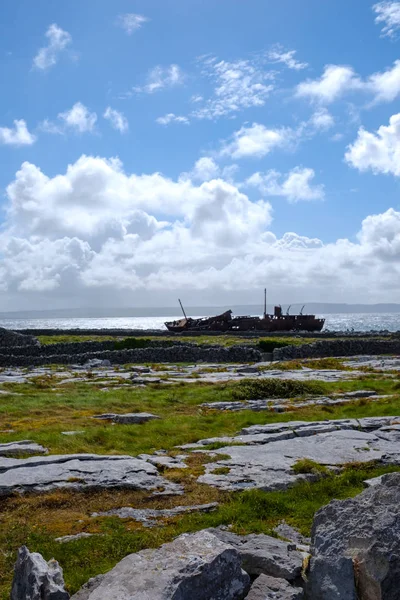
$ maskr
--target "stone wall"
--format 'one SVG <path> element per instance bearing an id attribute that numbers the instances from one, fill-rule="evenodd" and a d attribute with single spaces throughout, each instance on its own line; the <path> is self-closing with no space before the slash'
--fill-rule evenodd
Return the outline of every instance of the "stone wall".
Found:
<path id="1" fill-rule="evenodd" d="M 322 340 L 309 344 L 305 344 L 297 346 L 287 346 L 282 348 L 278 348 L 273 351 L 273 360 L 288 360 L 304 358 L 314 358 L 335 357 L 365 355 L 396 355 L 400 354 L 400 339 L 373 339 L 368 339 Z"/>
<path id="2" fill-rule="evenodd" d="M 35 353 L 30 355 L 5 353 L 0 347 L 0 367 L 25 366 L 37 366 L 51 364 L 75 364 L 82 365 L 91 359 L 107 359 L 114 365 L 132 363 L 173 363 L 186 362 L 193 363 L 201 361 L 209 363 L 233 363 L 256 362 L 262 360 L 262 353 L 248 346 L 237 346 L 226 348 L 219 346 L 201 346 L 181 344 L 173 347 L 152 347 L 128 350 L 109 350 L 81 352 L 79 347 L 76 352 L 51 354 L 43 353 Z"/>

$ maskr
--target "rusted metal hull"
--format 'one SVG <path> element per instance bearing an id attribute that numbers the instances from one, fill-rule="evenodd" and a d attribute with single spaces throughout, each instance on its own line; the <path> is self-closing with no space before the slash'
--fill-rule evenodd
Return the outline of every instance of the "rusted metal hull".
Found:
<path id="1" fill-rule="evenodd" d="M 165 325 L 169 331 L 176 333 L 180 333 L 184 331 L 219 331 L 223 332 L 236 331 L 243 331 L 284 332 L 297 331 L 320 332 L 323 328 L 326 319 L 317 318 L 313 315 L 284 315 L 279 311 L 276 310 L 274 315 L 267 314 L 262 317 L 242 316 L 232 317 L 232 311 L 228 311 L 218 316 L 200 319 L 182 319 L 178 321 L 166 322 Z"/>

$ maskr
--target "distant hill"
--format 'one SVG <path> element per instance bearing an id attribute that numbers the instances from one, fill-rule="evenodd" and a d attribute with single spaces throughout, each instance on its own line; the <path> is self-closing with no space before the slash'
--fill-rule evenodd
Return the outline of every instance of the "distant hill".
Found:
<path id="1" fill-rule="evenodd" d="M 88 307 L 86 308 L 71 308 L 51 310 L 41 310 L 19 311 L 0 312 L 0 319 L 44 319 L 79 318 L 158 317 L 171 317 L 181 315 L 180 309 L 176 307 L 160 307 L 144 308 L 140 307 L 130 308 L 108 308 Z M 324 303 L 306 303 L 303 313 L 322 315 L 329 314 L 362 313 L 366 314 L 371 313 L 400 313 L 400 304 L 391 303 L 385 304 L 346 304 Z M 231 308 L 235 315 L 260 315 L 263 309 L 262 305 L 233 305 L 227 306 L 185 307 L 186 315 L 191 316 L 208 316 L 220 313 Z M 290 314 L 298 313 L 304 304 L 297 303 L 290 306 Z M 267 305 L 267 312 L 273 312 L 273 306 Z M 282 305 L 283 312 L 287 311 L 289 305 Z"/>

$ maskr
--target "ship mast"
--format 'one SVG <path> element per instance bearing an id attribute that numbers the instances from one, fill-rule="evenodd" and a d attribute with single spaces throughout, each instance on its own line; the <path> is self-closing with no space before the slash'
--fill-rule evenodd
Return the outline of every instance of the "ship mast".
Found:
<path id="1" fill-rule="evenodd" d="M 264 319 L 266 319 L 266 307 L 267 295 L 267 291 L 265 287 L 264 292 Z"/>
<path id="2" fill-rule="evenodd" d="M 183 314 L 185 318 L 186 320 L 187 318 L 187 317 L 184 309 L 180 299 L 178 299 L 180 306 L 182 310 Z"/>

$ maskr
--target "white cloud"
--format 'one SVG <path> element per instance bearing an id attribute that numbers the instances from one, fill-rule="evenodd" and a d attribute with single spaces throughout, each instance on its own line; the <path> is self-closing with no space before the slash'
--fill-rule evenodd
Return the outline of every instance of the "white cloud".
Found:
<path id="1" fill-rule="evenodd" d="M 117 130 L 121 133 L 126 133 L 129 129 L 129 124 L 127 119 L 122 112 L 116 110 L 111 108 L 112 107 L 107 107 L 103 115 L 106 120 L 109 120 L 113 128 Z"/>
<path id="2" fill-rule="evenodd" d="M 228 156 L 234 159 L 239 159 L 249 157 L 263 157 L 273 150 L 277 148 L 287 147 L 293 140 L 293 132 L 290 128 L 270 129 L 261 124 L 254 123 L 250 126 L 244 126 L 239 130 L 234 133 L 230 140 L 224 143 L 220 153 L 223 156 Z"/>
<path id="3" fill-rule="evenodd" d="M 317 130 L 326 131 L 333 127 L 335 123 L 335 121 L 333 117 L 324 106 L 313 113 L 309 121 L 309 125 L 313 127 Z"/>
<path id="4" fill-rule="evenodd" d="M 167 67 L 157 66 L 150 70 L 147 76 L 147 81 L 145 85 L 140 87 L 135 87 L 133 91 L 139 92 L 150 93 L 150 94 L 166 88 L 171 88 L 177 86 L 182 85 L 184 81 L 184 74 L 180 67 L 176 64 L 172 64 Z M 132 93 L 128 92 L 128 97 Z"/>
<path id="5" fill-rule="evenodd" d="M 400 113 L 394 115 L 390 118 L 388 126 L 382 126 L 374 133 L 368 131 L 361 127 L 354 143 L 348 147 L 345 157 L 346 161 L 353 167 L 361 171 L 371 170 L 376 173 L 392 174 L 396 176 L 400 176 Z"/>
<path id="6" fill-rule="evenodd" d="M 178 116 L 173 113 L 169 113 L 165 115 L 156 119 L 156 123 L 163 125 L 168 125 L 171 123 L 175 123 L 188 125 L 189 124 L 189 120 L 187 117 L 183 116 Z"/>
<path id="7" fill-rule="evenodd" d="M 264 196 L 274 196 L 283 197 L 292 203 L 300 201 L 319 200 L 324 198 L 324 185 L 312 185 L 315 174 L 314 169 L 297 167 L 284 176 L 275 170 L 271 170 L 265 173 L 256 172 L 246 180 L 246 185 L 257 188 Z"/>
<path id="8" fill-rule="evenodd" d="M 375 23 L 379 25 L 383 24 L 382 33 L 382 37 L 386 36 L 391 38 L 395 37 L 397 32 L 400 28 L 400 2 L 394 1 L 383 1 L 373 5 L 373 9 L 376 14 Z"/>
<path id="9" fill-rule="evenodd" d="M 323 74 L 320 79 L 313 80 L 309 79 L 299 84 L 296 89 L 296 96 L 303 97 L 323 103 L 330 103 L 338 99 L 346 91 L 362 88 L 362 83 L 352 67 L 336 65 L 327 65 L 324 70 Z"/>
<path id="10" fill-rule="evenodd" d="M 93 132 L 97 118 L 96 113 L 92 113 L 80 102 L 76 102 L 71 109 L 62 113 L 59 113 L 58 118 L 62 120 L 66 126 L 80 133 Z"/>
<path id="11" fill-rule="evenodd" d="M 362 80 L 352 67 L 348 66 L 332 65 L 327 65 L 324 69 L 323 75 L 318 79 L 313 80 L 309 79 L 299 84 L 296 89 L 296 96 L 306 98 L 313 102 L 317 102 L 321 104 L 329 104 L 337 100 L 346 94 L 353 92 L 360 92 L 372 96 L 372 103 L 390 102 L 396 99 L 400 93 L 400 60 L 396 60 L 391 67 L 382 72 L 375 73 Z"/>
<path id="12" fill-rule="evenodd" d="M 28 129 L 25 120 L 22 119 L 18 120 L 14 120 L 14 128 L 0 127 L 0 144 L 16 146 L 32 145 L 36 141 L 36 137 L 28 131 Z"/>
<path id="13" fill-rule="evenodd" d="M 212 180 L 220 176 L 221 174 L 220 168 L 213 158 L 209 157 L 203 157 L 197 160 L 192 170 L 188 173 L 182 174 L 181 177 L 183 179 L 190 179 L 193 181 L 199 181 L 203 182 Z"/>
<path id="14" fill-rule="evenodd" d="M 39 50 L 33 61 L 34 67 L 42 70 L 46 70 L 53 66 L 57 63 L 60 53 L 62 53 L 72 41 L 71 35 L 66 31 L 65 31 L 55 24 L 51 24 L 45 34 L 48 39 L 48 45 L 39 49 Z"/>
<path id="15" fill-rule="evenodd" d="M 274 88 L 274 73 L 264 70 L 263 65 L 256 60 L 239 60 L 231 62 L 225 61 L 219 61 L 214 57 L 203 57 L 200 62 L 202 66 L 203 75 L 215 85 L 212 96 L 192 112 L 191 116 L 200 119 L 216 119 L 234 114 L 250 107 L 264 106 L 266 100 Z M 200 98 L 196 102 L 201 103 Z"/>
<path id="16" fill-rule="evenodd" d="M 297 51 L 293 50 L 285 50 L 282 46 L 278 45 L 270 50 L 267 54 L 269 60 L 274 63 L 282 63 L 286 65 L 289 69 L 298 70 L 304 69 L 308 67 L 308 63 L 297 61 L 295 57 Z"/>
<path id="17" fill-rule="evenodd" d="M 54 305 L 105 304 L 114 305 L 134 292 L 136 301 L 147 305 L 156 298 L 159 304 L 173 303 L 181 291 L 189 302 L 208 297 L 231 303 L 234 294 L 241 294 L 250 302 L 267 281 L 277 300 L 281 302 L 318 299 L 322 301 L 389 301 L 397 299 L 400 291 L 400 213 L 392 209 L 364 219 L 355 244 L 346 239 L 325 245 L 319 239 L 288 232 L 278 239 L 271 230 L 272 211 L 268 202 L 253 202 L 235 186 L 219 178 L 195 186 L 192 180 L 182 177 L 175 181 L 158 173 L 139 175 L 126 173 L 118 159 L 83 156 L 62 173 L 49 177 L 33 164 L 24 163 L 6 190 L 6 219 L 0 235 L 0 268 L 2 291 L 0 301 L 2 308 L 19 306 L 39 308 L 45 299 Z M 288 175 L 276 178 L 276 185 L 294 198 L 308 181 L 310 189 L 312 177 L 294 178 Z M 217 172 L 214 164 L 203 161 L 192 169 L 207 178 Z M 115 293 L 123 289 L 127 294 Z"/>
<path id="18" fill-rule="evenodd" d="M 148 22 L 149 20 L 148 18 L 142 15 L 131 13 L 125 13 L 127 14 L 122 14 L 118 16 L 117 20 L 117 24 L 125 30 L 128 35 L 130 35 L 135 31 L 136 31 L 142 27 L 144 23 Z"/>

